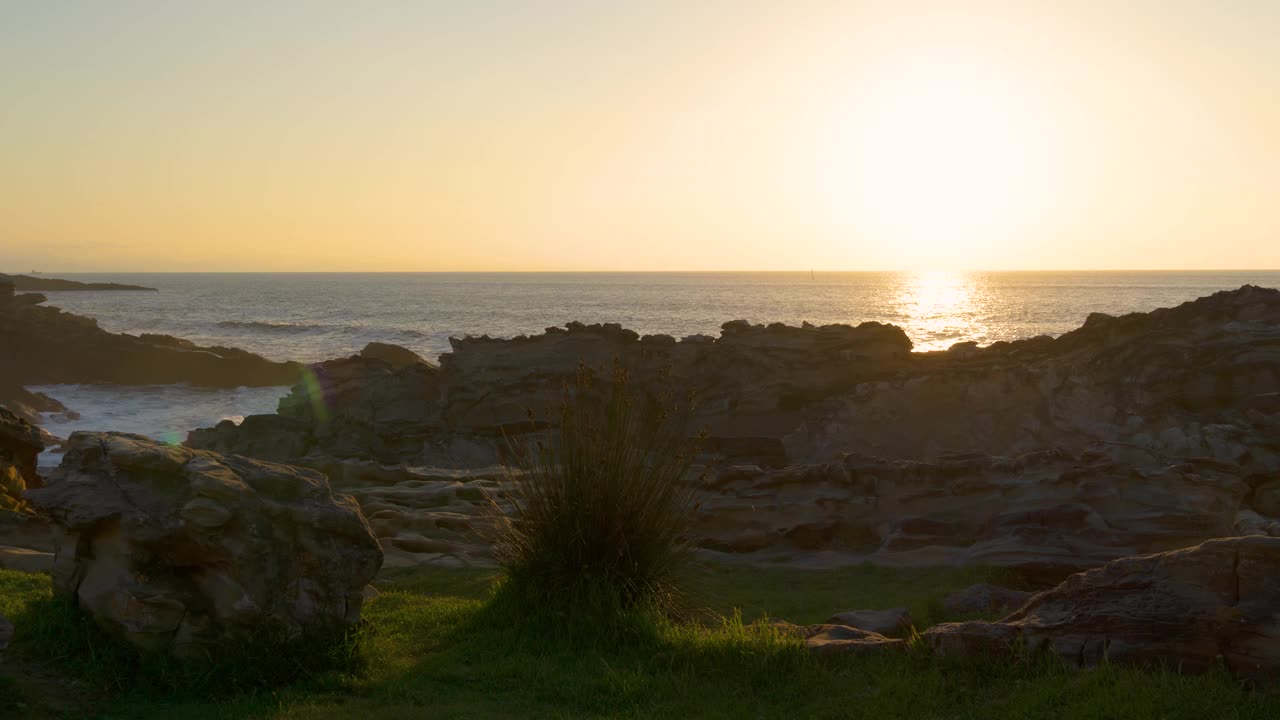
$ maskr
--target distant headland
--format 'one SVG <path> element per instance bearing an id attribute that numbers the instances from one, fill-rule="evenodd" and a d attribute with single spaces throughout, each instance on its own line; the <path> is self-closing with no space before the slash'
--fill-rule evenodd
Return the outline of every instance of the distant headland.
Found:
<path id="1" fill-rule="evenodd" d="M 115 283 L 89 283 L 53 278 L 36 277 L 29 275 L 6 275 L 0 272 L 0 284 L 13 284 L 15 291 L 32 292 L 93 291 L 157 291 L 157 288 Z"/>

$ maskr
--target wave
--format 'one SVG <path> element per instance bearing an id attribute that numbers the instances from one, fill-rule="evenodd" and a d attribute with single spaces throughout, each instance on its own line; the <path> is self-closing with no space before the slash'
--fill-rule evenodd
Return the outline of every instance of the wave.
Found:
<path id="1" fill-rule="evenodd" d="M 215 324 L 219 328 L 225 330 L 236 330 L 260 333 L 277 334 L 314 334 L 327 333 L 356 336 L 364 336 L 389 339 L 395 337 L 410 339 L 423 339 L 432 338 L 434 334 L 412 329 L 400 329 L 380 328 L 363 325 L 336 325 L 297 323 L 287 323 L 263 321 L 222 321 Z"/>

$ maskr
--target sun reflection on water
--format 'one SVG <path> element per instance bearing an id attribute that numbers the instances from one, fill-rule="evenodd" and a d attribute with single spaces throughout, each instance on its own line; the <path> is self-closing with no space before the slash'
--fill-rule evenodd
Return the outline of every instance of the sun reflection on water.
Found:
<path id="1" fill-rule="evenodd" d="M 942 271 L 924 271 L 905 275 L 897 299 L 897 312 L 904 319 L 908 335 L 916 339 L 915 350 L 920 351 L 945 349 L 955 342 L 964 339 L 986 337 L 986 332 L 976 311 L 977 283 L 972 275 L 960 272 Z"/>

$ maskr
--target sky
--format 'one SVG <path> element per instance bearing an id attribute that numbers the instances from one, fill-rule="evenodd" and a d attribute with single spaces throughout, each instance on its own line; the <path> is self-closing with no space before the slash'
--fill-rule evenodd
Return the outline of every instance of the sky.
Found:
<path id="1" fill-rule="evenodd" d="M 185 2 L 0 0 L 0 271 L 280 271 L 1146 269 L 1280 269 L 1280 2 L 1161 0 L 1034 2 L 548 0 Z"/>

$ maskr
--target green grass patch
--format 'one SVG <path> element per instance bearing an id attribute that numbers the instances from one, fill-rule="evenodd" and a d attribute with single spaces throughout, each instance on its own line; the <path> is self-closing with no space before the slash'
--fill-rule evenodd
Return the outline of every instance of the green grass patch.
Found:
<path id="1" fill-rule="evenodd" d="M 76 717 L 151 719 L 389 720 L 410 717 L 453 718 L 945 718 L 949 719 L 1026 718 L 1280 718 L 1280 697 L 1273 692 L 1245 690 L 1223 671 L 1195 677 L 1108 667 L 1087 671 L 1070 670 L 1048 657 L 1025 663 L 982 661 L 942 662 L 917 652 L 885 658 L 811 658 L 798 643 L 743 624 L 734 618 L 711 625 L 672 622 L 638 609 L 628 615 L 631 631 L 606 638 L 592 647 L 580 640 L 566 642 L 553 624 L 520 624 L 490 599 L 484 575 L 474 571 L 396 571 L 379 583 L 384 592 L 368 604 L 365 616 L 372 626 L 357 646 L 364 668 L 348 674 L 320 674 L 277 687 L 207 695 L 175 692 L 154 684 L 128 684 L 94 697 Z M 723 603 L 803 622 L 822 619 L 835 610 L 895 603 L 925 614 L 938 594 L 986 577 L 977 571 L 912 571 L 865 567 L 833 571 L 768 570 L 716 567 L 705 572 L 706 594 L 723 598 Z M 0 571 L 0 611 L 16 621 L 19 656 L 56 667 L 67 685 L 111 674 L 102 666 L 116 661 L 109 651 L 68 662 L 65 650 L 30 642 L 33 630 L 17 620 L 50 596 L 48 578 Z"/>

